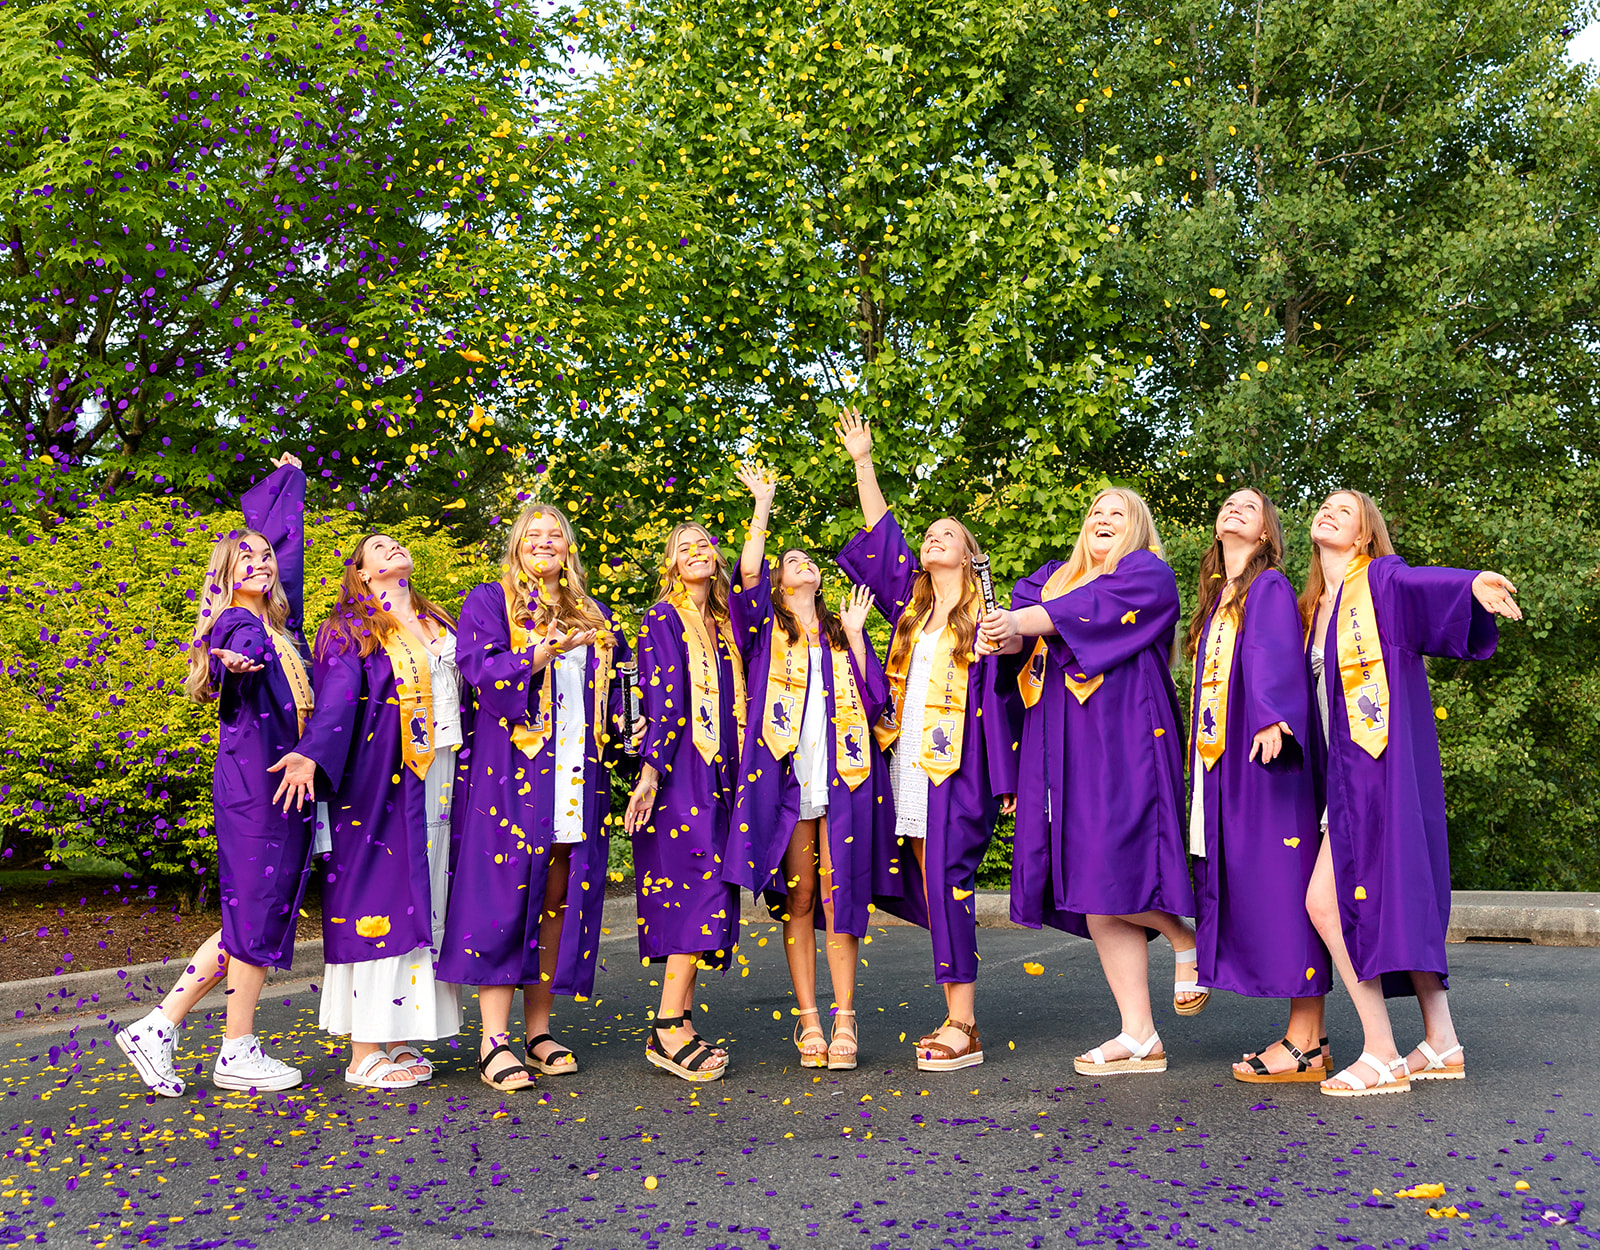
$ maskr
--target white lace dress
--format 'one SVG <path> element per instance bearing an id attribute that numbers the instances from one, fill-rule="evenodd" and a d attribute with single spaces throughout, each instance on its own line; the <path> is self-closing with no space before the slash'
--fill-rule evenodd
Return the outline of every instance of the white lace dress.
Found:
<path id="1" fill-rule="evenodd" d="M 922 763 L 923 730 L 933 657 L 943 627 L 938 630 L 924 632 L 914 647 L 908 673 L 901 731 L 891 758 L 890 772 L 896 805 L 896 835 L 901 838 L 925 839 L 927 835 L 927 814 L 929 779 Z"/>

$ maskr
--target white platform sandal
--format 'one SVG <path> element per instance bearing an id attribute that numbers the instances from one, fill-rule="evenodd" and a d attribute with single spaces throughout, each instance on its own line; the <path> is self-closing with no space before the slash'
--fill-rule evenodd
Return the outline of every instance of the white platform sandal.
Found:
<path id="1" fill-rule="evenodd" d="M 1459 1043 L 1442 1053 L 1436 1052 L 1424 1039 L 1416 1048 L 1427 1060 L 1425 1067 L 1410 1073 L 1410 1080 L 1461 1080 L 1465 1078 L 1465 1064 L 1453 1065 L 1445 1063 L 1450 1057 L 1463 1051 L 1463 1046 Z"/>
<path id="2" fill-rule="evenodd" d="M 1173 1008 L 1178 1014 L 1184 1016 L 1193 1016 L 1199 1014 L 1209 1002 L 1209 990 L 1201 987 L 1196 978 L 1185 981 L 1174 982 Z M 1180 965 L 1185 963 L 1197 965 L 1198 948 L 1193 948 L 1187 951 L 1175 951 L 1175 963 Z M 1197 994 L 1200 996 L 1181 1003 L 1178 994 Z"/>
<path id="3" fill-rule="evenodd" d="M 1353 1064 L 1322 1083 L 1319 1088 L 1323 1094 L 1336 1097 L 1355 1097 L 1394 1094 L 1409 1092 L 1411 1087 L 1409 1075 L 1396 1077 L 1395 1068 L 1405 1071 L 1405 1061 L 1403 1056 L 1388 1064 L 1367 1052 L 1363 1052 L 1355 1063 L 1367 1065 L 1377 1076 L 1370 1084 L 1357 1072 Z M 1331 1081 L 1343 1081 L 1347 1087 L 1332 1087 Z"/>
<path id="4" fill-rule="evenodd" d="M 414 1087 L 418 1083 L 406 1067 L 397 1064 L 381 1050 L 371 1053 L 354 1068 L 346 1068 L 343 1080 L 351 1085 L 381 1090 L 400 1090 Z M 397 1081 L 385 1079 L 393 1073 L 403 1073 L 406 1079 Z"/>
<path id="5" fill-rule="evenodd" d="M 1102 1075 L 1165 1072 L 1167 1068 L 1167 1058 L 1164 1052 L 1153 1056 L 1151 1052 L 1160 1042 L 1159 1033 L 1154 1033 L 1142 1044 L 1124 1031 L 1114 1039 L 1131 1053 L 1129 1058 L 1107 1060 L 1101 1047 L 1090 1049 L 1087 1060 L 1081 1056 L 1074 1059 L 1075 1070 L 1082 1075 L 1098 1076 Z"/>

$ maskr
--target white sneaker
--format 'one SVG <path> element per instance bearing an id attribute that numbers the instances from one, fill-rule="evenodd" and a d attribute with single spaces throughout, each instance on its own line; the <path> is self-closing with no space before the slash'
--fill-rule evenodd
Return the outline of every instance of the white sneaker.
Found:
<path id="1" fill-rule="evenodd" d="M 184 1083 L 175 1071 L 175 1056 L 179 1027 L 173 1024 L 157 1009 L 133 1024 L 120 1029 L 115 1035 L 116 1042 L 127 1056 L 146 1085 L 164 1097 L 181 1097 L 186 1089 Z"/>
<path id="2" fill-rule="evenodd" d="M 212 1071 L 212 1083 L 220 1088 L 235 1090 L 278 1091 L 298 1086 L 302 1080 L 301 1071 L 265 1053 L 254 1034 L 241 1038 L 224 1041 Z"/>

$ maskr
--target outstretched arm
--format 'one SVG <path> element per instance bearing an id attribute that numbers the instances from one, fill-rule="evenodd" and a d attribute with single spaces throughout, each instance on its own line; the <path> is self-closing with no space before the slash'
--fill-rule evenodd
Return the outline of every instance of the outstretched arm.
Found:
<path id="1" fill-rule="evenodd" d="M 754 501 L 752 517 L 741 553 L 740 564 L 741 585 L 747 588 L 756 583 L 765 554 L 765 545 L 771 508 L 776 489 L 776 480 L 764 466 L 748 462 L 738 470 L 738 479 L 751 493 Z"/>
<path id="2" fill-rule="evenodd" d="M 865 528 L 871 530 L 889 509 L 877 480 L 872 454 L 872 438 L 870 430 L 858 409 L 845 408 L 835 429 L 854 465 L 859 498 L 863 514 Z"/>

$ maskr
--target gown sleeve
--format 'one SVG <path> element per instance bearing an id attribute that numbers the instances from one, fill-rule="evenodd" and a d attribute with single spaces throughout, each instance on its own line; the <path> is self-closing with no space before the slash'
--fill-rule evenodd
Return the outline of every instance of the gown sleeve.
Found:
<path id="1" fill-rule="evenodd" d="M 624 698 L 621 685 L 614 672 L 607 691 L 606 715 L 608 719 L 607 732 L 610 740 L 605 759 L 609 762 L 619 762 L 624 759 L 632 759 L 621 752 L 623 729 Z M 595 605 L 604 617 L 614 637 L 611 660 L 613 667 L 632 660 L 633 653 L 624 631 L 618 629 L 614 614 L 609 606 L 595 599 Z"/>
<path id="2" fill-rule="evenodd" d="M 302 470 L 286 463 L 247 491 L 240 499 L 246 525 L 262 534 L 272 546 L 278 569 L 279 580 L 289 605 L 288 632 L 303 644 L 304 535 L 305 477 Z"/>
<path id="3" fill-rule="evenodd" d="M 225 688 L 237 691 L 241 697 L 248 697 L 257 685 L 266 679 L 266 665 L 268 661 L 268 642 L 265 630 L 256 615 L 243 609 L 226 609 L 213 628 L 210 640 L 212 650 L 220 648 L 238 653 L 263 667 L 257 671 L 244 673 L 230 673 L 214 655 L 210 658 L 210 681 L 212 689 L 220 696 Z"/>
<path id="4" fill-rule="evenodd" d="M 342 784 L 347 768 L 352 742 L 358 730 L 364 682 L 364 665 L 356 645 L 341 635 L 334 634 L 319 641 L 313 667 L 314 712 L 295 750 L 315 762 L 318 770 L 318 797 L 325 799 Z"/>
<path id="5" fill-rule="evenodd" d="M 1027 577 L 1019 580 L 1012 586 L 1009 607 L 1012 612 L 1040 604 L 1044 586 L 1062 562 L 1053 560 L 1048 562 Z M 996 681 L 1003 691 L 1015 682 L 1034 651 L 1034 639 L 1024 637 L 1019 651 L 996 657 L 997 668 Z M 1047 646 L 1057 646 L 1059 659 L 1065 655 L 1066 649 L 1057 638 L 1046 636 Z"/>
<path id="6" fill-rule="evenodd" d="M 1257 732 L 1281 722 L 1290 726 L 1278 758 L 1268 765 L 1269 771 L 1295 771 L 1300 766 L 1308 739 L 1310 696 L 1302 654 L 1302 633 L 1299 612 L 1293 590 L 1284 575 L 1271 570 L 1258 576 L 1248 593 L 1245 604 L 1246 624 L 1240 644 L 1239 669 L 1243 675 L 1249 724 L 1242 726 L 1245 750 Z"/>
<path id="7" fill-rule="evenodd" d="M 746 664 L 751 662 L 765 635 L 772 625 L 772 593 L 770 563 L 763 557 L 760 571 L 755 581 L 747 588 L 741 584 L 739 570 L 735 569 L 735 580 L 730 589 L 730 622 Z"/>
<path id="8" fill-rule="evenodd" d="M 681 639 L 681 622 L 669 604 L 658 603 L 649 610 L 641 637 L 638 663 L 642 705 L 647 727 L 640 757 L 664 775 L 669 771 L 688 728 L 689 704 L 687 658 Z"/>
<path id="9" fill-rule="evenodd" d="M 1170 646 L 1179 617 L 1180 604 L 1175 575 L 1167 564 L 1152 553 L 1140 549 L 1123 558 L 1114 573 L 1097 578 L 1063 596 L 1042 604 L 1072 658 L 1065 667 L 1078 680 L 1104 673 L 1149 648 Z"/>
<path id="10" fill-rule="evenodd" d="M 874 594 L 878 609 L 894 627 L 910 603 L 913 582 L 919 567 L 915 556 L 907 544 L 894 515 L 890 512 L 885 514 L 873 528 L 859 530 L 838 554 L 837 562 L 854 583 L 865 586 Z"/>
<path id="11" fill-rule="evenodd" d="M 475 688 L 478 706 L 486 716 L 513 724 L 529 724 L 537 675 L 533 671 L 531 650 L 520 653 L 512 650 L 503 589 L 496 583 L 486 583 L 470 592 L 463 606 L 459 628 L 457 662 L 465 680 Z"/>
<path id="12" fill-rule="evenodd" d="M 1477 571 L 1431 566 L 1411 567 L 1397 555 L 1375 559 L 1370 566 L 1369 577 L 1381 631 L 1416 653 L 1459 659 L 1485 660 L 1495 653 L 1499 631 L 1494 616 L 1478 603 L 1470 590 Z"/>
<path id="13" fill-rule="evenodd" d="M 1005 679 L 1006 667 L 999 662 L 1002 657 L 986 656 L 976 661 L 980 668 L 980 728 L 983 735 L 990 796 L 997 797 L 1017 792 L 1021 729 L 1021 699 L 1008 696 L 997 684 Z"/>

